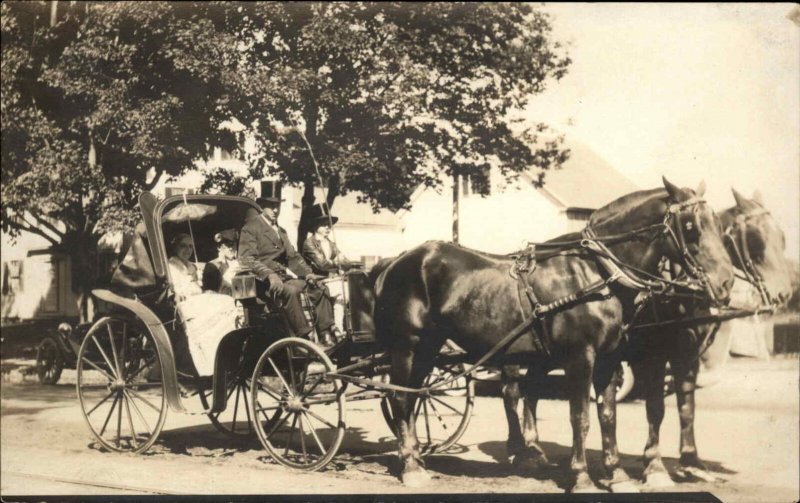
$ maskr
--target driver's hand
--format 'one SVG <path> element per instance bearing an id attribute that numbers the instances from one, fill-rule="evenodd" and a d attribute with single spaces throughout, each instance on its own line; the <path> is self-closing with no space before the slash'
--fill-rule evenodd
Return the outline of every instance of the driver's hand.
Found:
<path id="1" fill-rule="evenodd" d="M 277 295 L 283 290 L 284 286 L 283 282 L 279 275 L 274 273 L 267 276 L 269 284 L 269 292 L 273 295 Z"/>
<path id="2" fill-rule="evenodd" d="M 312 286 L 317 286 L 317 281 L 318 281 L 324 278 L 324 276 L 319 275 L 311 273 L 311 274 L 306 275 L 305 279 L 307 283 L 308 284 Z"/>

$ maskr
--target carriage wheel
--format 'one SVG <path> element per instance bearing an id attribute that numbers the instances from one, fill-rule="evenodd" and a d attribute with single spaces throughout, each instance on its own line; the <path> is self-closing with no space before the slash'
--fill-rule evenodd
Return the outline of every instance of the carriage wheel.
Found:
<path id="1" fill-rule="evenodd" d="M 428 395 L 419 395 L 415 403 L 416 430 L 420 445 L 420 452 L 424 455 L 444 452 L 455 444 L 465 432 L 471 418 L 475 395 L 474 380 L 468 374 L 441 388 L 434 390 Z M 423 387 L 429 387 L 453 377 L 463 371 L 463 364 L 451 367 L 441 368 L 436 367 L 424 381 Z M 394 432 L 394 420 L 388 397 L 384 397 L 381 402 L 381 409 L 388 425 Z"/>
<path id="2" fill-rule="evenodd" d="M 345 430 L 345 397 L 341 383 L 327 374 L 336 370 L 328 356 L 317 346 L 309 341 L 297 338 L 287 338 L 274 343 L 263 353 L 254 370 L 251 386 L 251 413 L 259 439 L 274 460 L 285 466 L 312 471 L 321 469 L 334 457 L 342 442 Z"/>
<path id="3" fill-rule="evenodd" d="M 53 385 L 57 383 L 60 378 L 64 365 L 64 358 L 57 341 L 51 337 L 47 337 L 41 341 L 37 349 L 36 366 L 37 374 L 41 384 Z"/>
<path id="4" fill-rule="evenodd" d="M 146 329 L 137 323 L 118 318 L 106 317 L 98 321 L 89 331 L 80 347 L 77 364 L 77 391 L 84 418 L 92 433 L 102 446 L 112 451 L 141 453 L 147 450 L 155 441 L 162 429 L 167 415 L 167 407 L 164 384 L 161 377 L 164 373 L 152 370 L 160 370 L 161 363 L 152 337 Z"/>
<path id="5" fill-rule="evenodd" d="M 217 430 L 235 439 L 246 439 L 252 437 L 254 433 L 248 397 L 251 390 L 251 377 L 238 374 L 231 376 L 227 383 L 227 404 L 225 410 L 208 414 L 209 419 Z M 203 408 L 208 410 L 213 400 L 213 389 L 200 390 L 199 395 Z"/>

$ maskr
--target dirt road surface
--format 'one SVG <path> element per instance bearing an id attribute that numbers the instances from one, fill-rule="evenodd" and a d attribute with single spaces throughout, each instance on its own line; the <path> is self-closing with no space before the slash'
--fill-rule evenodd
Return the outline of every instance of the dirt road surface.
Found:
<path id="1" fill-rule="evenodd" d="M 2 495 L 49 494 L 377 494 L 417 492 L 442 493 L 561 493 L 569 486 L 568 466 L 571 442 L 567 401 L 560 399 L 543 400 L 538 407 L 540 435 L 550 459 L 560 466 L 532 476 L 516 473 L 506 460 L 504 440 L 507 432 L 500 398 L 479 396 L 470 426 L 455 451 L 427 459 L 433 479 L 427 487 L 411 491 L 403 487 L 396 477 L 396 443 L 380 413 L 377 401 L 352 402 L 348 409 L 347 436 L 336 460 L 320 473 L 295 472 L 272 463 L 257 441 L 236 443 L 216 431 L 203 415 L 170 414 L 158 442 L 144 456 L 108 453 L 98 449 L 83 421 L 75 395 L 74 371 L 66 371 L 58 386 L 41 386 L 32 381 L 3 383 L 0 463 Z M 800 439 L 798 434 L 800 366 L 796 358 L 768 361 L 734 360 L 720 372 L 719 384 L 699 390 L 696 432 L 701 457 L 724 483 L 678 482 L 673 491 L 709 491 L 724 501 L 791 502 L 800 499 Z M 618 434 L 623 465 L 632 477 L 642 478 L 641 456 L 647 433 L 643 401 L 620 404 Z M 679 427 L 674 395 L 669 397 L 662 433 L 662 450 L 668 470 L 677 465 Z M 598 481 L 601 469 L 599 428 L 594 412 L 588 443 L 592 476 Z"/>

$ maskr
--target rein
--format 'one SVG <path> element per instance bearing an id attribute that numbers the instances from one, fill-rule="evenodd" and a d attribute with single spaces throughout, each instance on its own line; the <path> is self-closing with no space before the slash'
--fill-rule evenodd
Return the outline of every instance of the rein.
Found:
<path id="1" fill-rule="evenodd" d="M 756 268 L 751 258 L 747 244 L 746 236 L 747 228 L 747 221 L 757 216 L 770 214 L 766 209 L 761 208 L 757 210 L 743 214 L 739 214 L 731 225 L 726 228 L 723 234 L 730 242 L 739 262 L 740 268 L 744 274 L 743 279 L 753 285 L 758 290 L 763 302 L 768 306 L 772 304 L 772 300 L 763 278 Z M 738 242 L 735 236 L 739 237 Z"/>

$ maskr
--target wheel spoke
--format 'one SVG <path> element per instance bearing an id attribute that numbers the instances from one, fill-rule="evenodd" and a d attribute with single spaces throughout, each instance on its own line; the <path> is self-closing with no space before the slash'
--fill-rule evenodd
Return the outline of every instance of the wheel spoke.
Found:
<path id="1" fill-rule="evenodd" d="M 301 446 L 303 454 L 303 458 L 304 462 L 308 463 L 308 458 L 306 445 L 305 438 L 305 434 L 303 426 L 303 422 L 301 418 L 298 424 L 300 432 L 300 436 Z"/>
<path id="2" fill-rule="evenodd" d="M 455 408 L 454 407 L 438 398 L 431 396 L 430 398 L 438 402 L 451 410 L 455 413 L 459 415 L 463 415 L 463 412 Z M 431 406 L 433 407 L 433 405 L 431 402 Z"/>
<path id="3" fill-rule="evenodd" d="M 115 397 L 110 410 L 106 419 L 102 427 L 100 433 L 101 437 L 104 433 L 110 419 L 114 411 L 117 404 L 118 399 L 119 399 L 118 395 Z"/>
<path id="4" fill-rule="evenodd" d="M 306 408 L 305 412 L 312 415 L 315 418 L 329 427 L 336 430 L 336 426 L 335 426 L 311 410 Z"/>
<path id="5" fill-rule="evenodd" d="M 431 409 L 435 415 L 444 430 L 447 432 L 448 428 L 443 418 L 439 413 L 434 404 L 432 400 L 429 403 Z"/>
<path id="6" fill-rule="evenodd" d="M 324 381 L 326 376 L 323 373 L 317 380 L 301 397 L 302 400 L 305 400 L 316 388 L 320 383 Z"/>
<path id="7" fill-rule="evenodd" d="M 96 337 L 93 334 L 92 339 L 96 346 L 99 350 L 103 358 L 108 366 L 110 371 L 114 374 L 114 365 L 111 364 L 110 360 L 98 341 Z M 114 380 L 117 378 L 116 377 L 111 379 Z"/>
<path id="8" fill-rule="evenodd" d="M 116 370 L 118 376 L 123 377 L 122 369 L 120 365 L 120 361 L 116 347 L 115 340 L 111 327 L 110 323 L 106 325 L 109 336 L 110 341 Z"/>
<path id="9" fill-rule="evenodd" d="M 133 399 L 129 396 L 127 391 L 123 390 L 123 393 L 129 398 L 130 402 L 137 414 L 137 415 L 144 425 L 148 433 L 148 437 L 152 436 L 152 431 L 147 421 Z"/>
<path id="10" fill-rule="evenodd" d="M 288 360 L 289 374 L 292 386 L 293 391 L 297 392 L 297 384 L 294 369 L 293 359 L 293 355 L 291 350 L 291 346 L 287 346 L 286 349 Z"/>
<path id="11" fill-rule="evenodd" d="M 256 408 L 256 412 L 261 412 L 275 410 L 280 409 L 283 407 L 280 405 L 276 405 L 274 406 L 258 407 Z M 268 421 L 268 418 L 264 418 L 267 419 Z M 256 404 L 259 405 L 261 404 Z"/>
<path id="12" fill-rule="evenodd" d="M 157 412 L 161 413 L 161 409 L 150 403 L 150 401 L 145 398 L 140 394 L 132 389 L 128 389 L 128 392 L 132 394 L 135 397 L 142 401 L 147 405 Z"/>
<path id="13" fill-rule="evenodd" d="M 110 397 L 116 392 L 112 391 L 107 395 L 89 411 L 86 414 L 87 418 L 92 413 L 110 398 Z"/>
<path id="14" fill-rule="evenodd" d="M 268 357 L 267 359 L 275 371 L 279 379 L 291 397 L 295 396 L 292 390 L 286 382 L 283 376 L 276 365 L 272 359 Z"/>
<path id="15" fill-rule="evenodd" d="M 94 363 L 84 356 L 81 360 L 87 363 L 96 370 L 100 372 L 102 374 L 110 381 L 114 381 L 116 379 L 110 375 Z"/>
<path id="16" fill-rule="evenodd" d="M 238 415 L 238 410 L 239 400 L 241 389 L 238 385 L 235 385 L 236 393 L 233 418 L 232 421 L 231 431 L 235 433 L 236 427 L 236 419 Z"/>
<path id="17" fill-rule="evenodd" d="M 245 384 L 242 384 L 241 387 L 244 399 L 245 405 L 244 403 L 244 408 L 247 418 L 248 432 L 251 433 L 253 428 L 252 422 L 250 414 L 250 409 L 247 405 L 246 401 L 247 393 L 249 386 L 248 387 L 245 380 Z"/>
<path id="18" fill-rule="evenodd" d="M 309 429 L 320 451 L 320 453 L 323 457 L 325 455 L 326 451 L 321 442 L 310 420 L 305 413 L 307 411 L 301 411 L 303 412 L 302 416 L 302 420 L 306 421 Z"/>
<path id="19" fill-rule="evenodd" d="M 120 405 L 118 410 L 117 429 L 116 445 L 119 449 L 121 438 L 121 432 L 122 420 L 123 410 L 122 405 L 123 399 L 120 395 Z"/>
<path id="20" fill-rule="evenodd" d="M 141 366 L 131 375 L 126 378 L 126 383 L 131 381 L 135 378 L 156 361 L 156 355 L 153 355 L 152 358 L 145 362 L 145 364 Z"/>
<path id="21" fill-rule="evenodd" d="M 289 434 L 284 451 L 284 457 L 287 457 L 292 438 L 293 438 L 296 425 L 299 417 L 299 413 L 295 413 L 290 429 Z"/>
<path id="22" fill-rule="evenodd" d="M 423 400 L 423 405 L 424 416 L 425 422 L 426 432 L 428 439 L 428 444 L 431 445 L 432 443 L 432 438 L 430 428 L 429 420 L 428 416 L 429 416 L 427 408 L 427 400 Z"/>
<path id="23" fill-rule="evenodd" d="M 134 446 L 138 450 L 139 444 L 136 438 L 137 434 L 134 428 L 132 417 L 129 404 L 129 399 L 125 393 L 122 398 L 124 400 L 125 408 L 127 415 L 128 421 L 128 425 L 130 429 L 132 435 L 132 439 Z"/>
<path id="24" fill-rule="evenodd" d="M 283 416 L 278 422 L 266 436 L 266 439 L 269 440 L 274 433 L 285 423 L 289 416 L 287 415 L 288 416 Z"/>
<path id="25" fill-rule="evenodd" d="M 283 397 L 280 396 L 273 391 L 269 389 L 261 383 L 257 381 L 257 385 L 259 389 L 267 394 L 275 400 L 278 401 L 282 401 Z"/>

